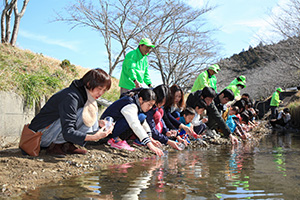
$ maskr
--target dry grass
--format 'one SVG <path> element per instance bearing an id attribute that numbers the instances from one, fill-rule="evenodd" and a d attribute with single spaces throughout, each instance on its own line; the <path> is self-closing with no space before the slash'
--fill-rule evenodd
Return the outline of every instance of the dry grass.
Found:
<path id="1" fill-rule="evenodd" d="M 299 121 L 300 117 L 300 91 L 294 96 L 298 98 L 298 99 L 288 105 L 289 110 L 290 109 L 292 124 L 295 127 L 300 128 L 300 119 Z"/>
<path id="2" fill-rule="evenodd" d="M 29 106 L 33 105 L 34 101 L 38 101 L 43 96 L 49 97 L 56 92 L 68 86 L 72 80 L 81 78 L 89 69 L 72 65 L 74 68 L 62 68 L 61 65 L 62 61 L 40 54 L 34 53 L 28 50 L 24 50 L 8 45 L 0 44 L 0 90 L 5 91 L 12 91 L 24 97 Z M 112 101 L 117 99 L 119 95 L 118 88 L 118 80 L 114 79 L 113 84 L 110 91 L 106 93 L 104 97 Z"/>

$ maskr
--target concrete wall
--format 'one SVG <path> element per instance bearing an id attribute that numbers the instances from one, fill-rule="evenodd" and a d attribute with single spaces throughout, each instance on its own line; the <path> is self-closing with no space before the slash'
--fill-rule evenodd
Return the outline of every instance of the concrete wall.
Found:
<path id="1" fill-rule="evenodd" d="M 19 141 L 19 138 L 24 125 L 25 124 L 30 122 L 33 118 L 35 116 L 36 108 L 34 105 L 33 108 L 28 108 L 28 106 L 25 106 L 25 103 L 23 98 L 16 94 L 11 92 L 6 92 L 0 91 L 0 139 L 1 143 L 0 146 L 4 146 L 10 143 L 14 143 Z"/>
<path id="2" fill-rule="evenodd" d="M 24 125 L 31 122 L 31 121 L 45 103 L 45 98 L 42 101 L 30 108 L 26 104 L 23 98 L 15 93 L 9 92 L 0 91 L 0 149 L 9 146 L 13 145 L 18 144 L 22 129 Z M 96 102 L 100 105 L 105 106 L 99 110 L 99 117 L 105 109 L 111 102 L 103 99 Z"/>

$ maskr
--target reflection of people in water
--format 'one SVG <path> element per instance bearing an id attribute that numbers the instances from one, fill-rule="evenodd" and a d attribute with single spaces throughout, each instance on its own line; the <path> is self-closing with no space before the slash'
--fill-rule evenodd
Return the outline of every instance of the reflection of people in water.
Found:
<path id="1" fill-rule="evenodd" d="M 228 179 L 233 181 L 231 186 L 239 187 L 245 189 L 243 190 L 248 190 L 250 186 L 249 183 L 249 175 L 244 173 L 250 171 L 244 170 L 243 171 L 243 167 L 248 165 L 244 163 L 250 159 L 247 159 L 250 155 L 252 151 L 251 147 L 252 147 L 250 143 L 246 142 L 241 146 L 235 147 L 237 146 L 232 146 L 231 151 L 231 155 L 229 161 L 228 168 L 229 166 L 228 175 Z"/>
<path id="2" fill-rule="evenodd" d="M 277 166 L 277 168 L 281 173 L 282 171 L 283 176 L 286 176 L 286 157 L 285 155 L 286 149 L 291 148 L 291 134 L 287 133 L 283 134 L 285 135 L 277 134 L 272 135 L 273 152 L 274 160 L 273 160 Z"/>
<path id="3" fill-rule="evenodd" d="M 281 147 L 287 148 L 291 148 L 292 138 L 291 140 L 292 135 L 291 134 L 287 132 L 288 133 L 283 134 L 277 133 L 278 134 L 273 134 L 272 137 L 272 144 L 274 148 Z"/>
<path id="4" fill-rule="evenodd" d="M 150 184 L 151 183 L 149 183 L 154 174 L 154 171 L 162 166 L 162 160 L 160 159 L 158 160 L 156 160 L 156 164 L 155 165 L 151 164 L 149 169 L 148 169 L 144 171 L 132 181 L 130 181 L 130 184 L 128 188 L 127 187 L 128 192 L 123 195 L 121 195 L 123 199 L 139 199 L 139 195 L 142 191 L 143 189 L 147 189 Z"/>

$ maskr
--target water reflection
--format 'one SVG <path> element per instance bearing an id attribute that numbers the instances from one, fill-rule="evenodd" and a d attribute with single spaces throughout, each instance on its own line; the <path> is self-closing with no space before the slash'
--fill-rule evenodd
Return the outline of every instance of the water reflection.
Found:
<path id="1" fill-rule="evenodd" d="M 25 198 L 31 197 L 31 199 L 59 199 L 63 198 L 82 199 L 297 199 L 300 194 L 298 190 L 300 183 L 300 178 L 299 174 L 300 166 L 300 138 L 289 134 L 282 135 L 278 134 L 274 134 L 267 137 L 261 142 L 259 146 L 252 144 L 250 140 L 235 147 L 225 147 L 219 146 L 206 150 L 186 150 L 179 152 L 170 153 L 161 159 L 146 159 L 140 162 L 111 166 L 106 170 L 101 171 L 88 174 L 72 180 L 61 182 L 59 186 L 55 185 L 49 185 L 45 187 L 28 194 Z"/>

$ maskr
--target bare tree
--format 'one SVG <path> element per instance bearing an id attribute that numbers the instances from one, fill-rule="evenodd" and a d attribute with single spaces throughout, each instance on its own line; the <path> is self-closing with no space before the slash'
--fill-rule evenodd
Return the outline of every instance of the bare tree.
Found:
<path id="1" fill-rule="evenodd" d="M 142 16 L 150 15 L 152 11 L 157 9 L 157 5 L 152 6 L 148 3 L 152 0 L 143 1 L 135 0 L 118 0 L 114 1 L 106 0 L 99 0 L 99 6 L 95 6 L 91 0 L 88 4 L 85 0 L 79 0 L 75 3 L 67 7 L 66 10 L 68 16 L 61 15 L 58 13 L 55 21 L 61 21 L 69 23 L 74 28 L 78 26 L 86 26 L 100 32 L 104 40 L 108 58 L 109 66 L 109 74 L 111 75 L 113 71 L 124 58 L 127 49 L 133 48 L 130 44 L 131 40 L 143 29 L 147 28 L 153 21 L 158 19 L 153 19 L 147 22 L 143 21 L 143 18 L 136 18 L 137 13 Z M 112 49 L 112 42 L 113 40 L 117 42 L 118 48 Z"/>
<path id="2" fill-rule="evenodd" d="M 190 35 L 184 37 L 177 34 L 173 34 L 165 43 L 154 50 L 154 55 L 152 60 L 151 58 L 151 66 L 156 69 L 159 70 L 162 76 L 163 83 L 168 85 L 175 84 L 179 85 L 186 90 L 190 88 L 193 84 L 192 80 L 196 77 L 214 55 L 214 52 L 210 52 L 208 46 L 213 46 L 213 41 L 209 44 L 201 40 L 199 34 L 193 33 L 195 32 L 190 32 Z"/>
<path id="3" fill-rule="evenodd" d="M 270 39 L 270 37 L 267 42 L 266 39 L 263 39 L 266 44 L 270 44 L 266 50 L 274 55 L 283 62 L 296 68 L 296 69 L 300 69 L 300 9 L 300 0 L 289 0 L 284 4 L 279 6 L 276 14 L 271 15 L 271 21 L 270 25 L 272 26 L 272 31 L 284 41 L 279 42 L 280 45 L 274 45 L 278 43 L 278 38 L 276 37 Z"/>
<path id="4" fill-rule="evenodd" d="M 1 19 L 1 43 L 9 43 L 13 46 L 15 46 L 18 34 L 20 23 L 20 21 L 24 14 L 29 1 L 30 0 L 24 0 L 22 8 L 20 12 L 18 10 L 18 5 L 17 7 L 18 0 L 12 0 L 9 2 L 8 0 L 4 0 L 4 8 L 2 12 Z M 10 27 L 12 15 L 13 11 L 14 13 L 14 24 L 12 32 Z"/>
<path id="5" fill-rule="evenodd" d="M 99 6 L 95 6 L 91 1 L 88 3 L 83 0 L 79 0 L 67 8 L 67 17 L 59 14 L 55 21 L 62 21 L 71 24 L 73 28 L 80 26 L 86 26 L 99 31 L 104 39 L 108 57 L 109 67 L 109 74 L 112 74 L 113 70 L 121 63 L 125 56 L 126 51 L 137 47 L 137 44 L 141 38 L 145 37 L 149 38 L 157 45 L 149 59 L 152 67 L 160 72 L 163 82 L 168 84 L 177 82 L 182 76 L 181 72 L 184 68 L 186 72 L 191 73 L 195 68 L 194 66 L 199 63 L 199 57 L 212 55 L 206 52 L 212 51 L 213 42 L 209 43 L 209 31 L 200 32 L 199 29 L 201 16 L 213 8 L 206 6 L 202 9 L 194 9 L 182 2 L 177 0 L 162 1 L 146 0 L 117 0 L 113 1 L 105 0 L 99 0 Z M 200 41 L 205 43 L 199 45 Z M 113 40 L 116 44 L 112 45 Z M 207 57 L 201 60 L 204 61 Z M 201 50 L 200 48 L 206 46 Z"/>
<path id="6" fill-rule="evenodd" d="M 200 9 L 195 9 L 180 1 L 169 1 L 162 7 L 160 12 L 158 12 L 158 20 L 151 24 L 148 29 L 144 29 L 141 36 L 145 35 L 157 44 L 157 48 L 154 51 L 154 56 L 151 56 L 151 66 L 160 72 L 164 84 L 170 85 L 176 83 L 187 89 L 192 85 L 191 80 L 198 75 L 200 70 L 216 54 L 215 51 L 216 42 L 211 40 L 210 35 L 214 30 L 204 29 L 205 21 L 203 15 L 212 10 L 214 8 L 205 5 Z"/>
<path id="7" fill-rule="evenodd" d="M 219 63 L 221 67 L 221 71 L 217 75 L 218 80 L 217 84 L 220 91 L 226 87 L 232 80 L 241 75 L 247 76 L 246 83 L 246 88 L 241 90 L 241 93 L 249 93 L 253 98 L 258 99 L 263 99 L 269 96 L 274 92 L 277 87 L 281 87 L 284 89 L 291 87 L 297 86 L 300 84 L 299 75 L 299 71 L 293 66 L 287 64 L 277 57 L 273 55 L 269 48 L 277 49 L 281 47 L 281 43 L 278 44 L 266 46 L 261 46 L 257 47 L 252 50 L 253 55 L 255 51 L 257 56 L 258 54 L 260 59 L 255 62 L 253 58 L 248 61 L 252 64 L 244 63 L 243 54 L 250 54 L 249 51 L 245 51 L 226 59 L 221 60 Z"/>
<path id="8" fill-rule="evenodd" d="M 232 80 L 240 75 L 245 75 L 247 78 L 247 87 L 241 91 L 252 94 L 253 98 L 259 99 L 263 99 L 271 95 L 277 87 L 281 87 L 284 89 L 297 86 L 300 84 L 299 76 L 300 62 L 300 40 L 299 35 L 300 31 L 300 0 L 290 0 L 285 4 L 280 5 L 275 15 L 273 14 L 271 18 L 272 31 L 277 34 L 272 35 L 271 38 L 266 38 L 268 34 L 258 36 L 261 40 L 260 44 L 256 47 L 232 56 L 231 58 L 223 59 L 220 63 L 222 76 L 218 77 L 218 88 L 225 88 Z"/>

